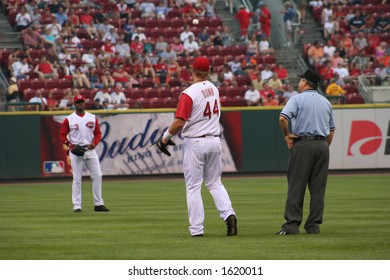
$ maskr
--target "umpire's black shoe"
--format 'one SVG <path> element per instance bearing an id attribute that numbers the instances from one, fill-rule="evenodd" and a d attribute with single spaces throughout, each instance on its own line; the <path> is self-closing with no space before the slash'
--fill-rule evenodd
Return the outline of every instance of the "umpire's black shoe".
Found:
<path id="1" fill-rule="evenodd" d="M 225 222 L 227 226 L 227 236 L 236 236 L 238 231 L 237 228 L 237 220 L 236 216 L 232 214 L 225 220 Z"/>
<path id="2" fill-rule="evenodd" d="M 75 209 L 74 212 L 77 213 L 81 213 L 82 211 L 82 209 Z"/>
<path id="3" fill-rule="evenodd" d="M 94 211 L 99 212 L 109 212 L 109 208 L 108 210 L 104 205 L 99 205 L 101 206 L 96 206 L 94 207 Z"/>
<path id="4" fill-rule="evenodd" d="M 319 234 L 320 232 L 320 228 L 318 227 L 310 227 L 312 228 L 307 228 L 305 229 L 308 234 Z"/>

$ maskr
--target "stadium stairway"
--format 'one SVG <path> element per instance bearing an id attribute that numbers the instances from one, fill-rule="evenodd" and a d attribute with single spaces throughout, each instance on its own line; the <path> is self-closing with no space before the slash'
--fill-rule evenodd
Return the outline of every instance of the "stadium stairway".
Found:
<path id="1" fill-rule="evenodd" d="M 19 32 L 14 32 L 6 16 L 2 10 L 0 13 L 0 49 L 8 48 L 9 49 L 13 49 L 22 48 L 22 44 Z"/>
<path id="2" fill-rule="evenodd" d="M 225 10 L 225 2 L 223 1 L 216 1 L 215 8 L 217 12 L 223 23 L 223 25 L 228 27 L 236 43 L 240 42 L 240 44 L 243 43 L 239 41 L 240 35 L 239 22 L 235 18 L 236 9 L 233 13 L 234 14 L 230 14 L 229 10 Z"/>
<path id="3" fill-rule="evenodd" d="M 305 22 L 300 24 L 299 30 L 298 32 L 299 36 L 297 44 L 298 49 L 303 49 L 304 44 L 313 43 L 314 41 L 318 41 L 322 43 L 325 41 L 323 35 L 323 30 L 315 21 L 313 17 L 309 14 L 308 14 Z"/>
<path id="4" fill-rule="evenodd" d="M 300 54 L 299 50 L 295 49 L 278 49 L 275 53 L 277 62 L 282 64 L 288 71 L 289 75 L 289 84 L 292 84 L 295 88 L 296 90 L 299 81 L 298 74 L 301 74 L 298 68 L 298 64 L 297 61 Z"/>

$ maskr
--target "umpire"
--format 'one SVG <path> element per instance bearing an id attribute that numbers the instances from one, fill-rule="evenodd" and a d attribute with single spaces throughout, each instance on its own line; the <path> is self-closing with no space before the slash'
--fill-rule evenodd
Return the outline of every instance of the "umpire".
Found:
<path id="1" fill-rule="evenodd" d="M 328 173 L 329 159 L 329 147 L 333 138 L 335 127 L 332 112 L 332 107 L 329 101 L 316 91 L 321 79 L 319 75 L 316 71 L 309 69 L 303 75 L 299 75 L 300 79 L 298 87 L 299 94 L 290 98 L 280 114 L 279 121 L 285 140 L 290 151 L 287 176 L 288 182 L 288 190 L 284 216 L 286 221 L 282 226 L 281 230 L 275 233 L 276 235 L 294 234 L 298 234 L 300 225 L 302 221 L 304 198 L 307 184 L 310 192 L 310 212 L 304 226 L 307 233 L 312 234 L 318 234 L 323 220 L 324 200 L 326 186 Z M 289 121 L 291 125 L 292 132 L 289 131 Z"/>

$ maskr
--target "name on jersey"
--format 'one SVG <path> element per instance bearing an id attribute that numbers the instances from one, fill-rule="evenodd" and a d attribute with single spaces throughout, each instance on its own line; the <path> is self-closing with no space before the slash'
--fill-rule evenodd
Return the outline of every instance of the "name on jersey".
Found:
<path id="1" fill-rule="evenodd" d="M 213 88 L 208 88 L 201 91 L 201 92 L 204 98 L 211 97 L 209 96 L 214 96 L 214 93 Z"/>

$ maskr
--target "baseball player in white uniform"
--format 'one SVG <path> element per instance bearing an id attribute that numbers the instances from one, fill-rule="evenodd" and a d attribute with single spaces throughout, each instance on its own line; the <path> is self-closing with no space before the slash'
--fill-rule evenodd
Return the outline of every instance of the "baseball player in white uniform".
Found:
<path id="1" fill-rule="evenodd" d="M 186 188 L 187 205 L 190 225 L 189 230 L 192 237 L 201 237 L 204 233 L 204 209 L 201 194 L 202 181 L 204 181 L 214 200 L 216 207 L 219 212 L 220 216 L 226 223 L 228 236 L 237 235 L 237 218 L 228 194 L 221 180 L 222 169 L 221 156 L 222 151 L 220 137 L 220 127 L 219 123 L 220 115 L 220 106 L 219 91 L 211 82 L 207 80 L 209 72 L 210 64 L 207 58 L 203 57 L 199 57 L 195 59 L 192 68 L 192 73 L 194 80 L 193 84 L 185 90 L 181 94 L 176 113 L 175 118 L 168 130 L 164 133 L 162 141 L 165 145 L 171 138 L 182 130 L 182 136 L 184 137 L 183 154 L 183 163 Z"/>
<path id="2" fill-rule="evenodd" d="M 92 181 L 94 211 L 101 212 L 110 212 L 104 205 L 104 202 L 102 196 L 102 174 L 99 159 L 95 149 L 94 149 L 101 139 L 100 125 L 95 115 L 85 111 L 85 98 L 81 95 L 76 95 L 73 100 L 76 108 L 74 113 L 65 118 L 60 130 L 60 140 L 71 149 L 69 155 L 73 173 L 72 198 L 74 213 L 82 212 L 82 173 L 84 164 L 90 172 Z M 86 149 L 82 156 L 75 154 L 74 147 L 77 145 Z"/>

